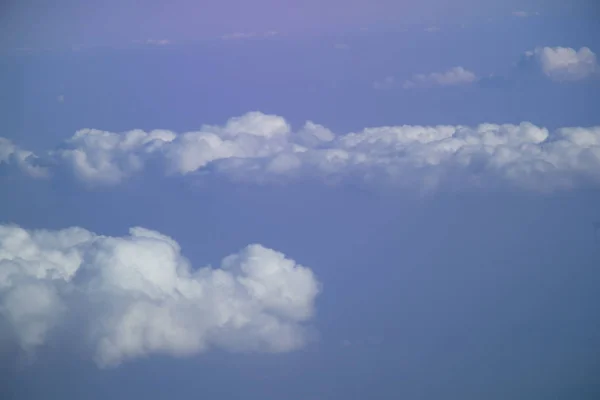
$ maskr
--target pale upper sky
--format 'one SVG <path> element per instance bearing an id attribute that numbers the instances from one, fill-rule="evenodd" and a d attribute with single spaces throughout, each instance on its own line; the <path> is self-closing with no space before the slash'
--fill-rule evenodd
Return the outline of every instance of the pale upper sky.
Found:
<path id="1" fill-rule="evenodd" d="M 298 36 L 308 36 L 362 28 L 380 29 L 384 27 L 407 24 L 437 25 L 485 22 L 509 17 L 516 13 L 529 13 L 542 12 L 547 17 L 573 17 L 594 20 L 599 11 L 593 1 L 581 0 L 566 2 L 558 0 L 456 0 L 451 2 L 439 0 L 231 0 L 151 0 L 142 2 L 131 0 L 112 0 L 97 2 L 74 0 L 59 0 L 51 3 L 40 0 L 7 0 L 0 6 L 1 48 L 15 47 L 68 47 L 72 45 L 117 45 L 134 40 L 159 39 L 182 40 L 199 40 L 228 34 L 275 31 Z"/>

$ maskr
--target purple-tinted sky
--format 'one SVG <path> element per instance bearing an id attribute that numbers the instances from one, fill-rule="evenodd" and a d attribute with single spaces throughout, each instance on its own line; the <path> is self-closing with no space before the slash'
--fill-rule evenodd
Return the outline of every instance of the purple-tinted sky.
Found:
<path id="1" fill-rule="evenodd" d="M 147 400 L 179 398 L 273 400 L 455 399 L 464 400 L 600 400 L 600 237 L 594 242 L 593 221 L 600 221 L 600 29 L 597 0 L 481 0 L 131 1 L 0 1 L 0 399 Z M 174 242 L 195 271 L 233 253 L 235 282 L 249 282 L 240 271 L 253 264 L 258 292 L 199 274 L 197 282 L 207 290 L 195 291 Z M 286 264 L 269 252 L 238 252 L 253 242 L 281 253 L 312 270 L 323 290 L 315 297 L 309 274 L 281 274 Z M 237 350 L 267 343 L 286 352 L 239 354 Z M 147 231 L 126 232 L 135 225 L 159 232 L 152 238 Z M 298 318 L 312 310 L 312 317 L 298 326 Z M 114 368 L 98 368 L 112 359 Z M 220 40 L 227 33 L 240 40 Z"/>
<path id="2" fill-rule="evenodd" d="M 513 11 L 537 11 L 542 3 L 545 14 L 569 14 L 590 15 L 594 7 L 593 2 L 584 0 L 566 3 L 555 0 L 498 1 L 494 0 L 292 0 L 169 0 L 150 0 L 146 1 L 124 0 L 110 0 L 98 2 L 71 0 L 46 1 L 32 0 L 21 1 L 9 0 L 0 4 L 0 48 L 69 46 L 75 45 L 113 45 L 136 40 L 159 39 L 182 40 L 194 40 L 238 32 L 256 32 L 273 31 L 302 35 L 311 35 L 326 32 L 335 32 L 385 24 L 450 24 L 510 16 Z"/>

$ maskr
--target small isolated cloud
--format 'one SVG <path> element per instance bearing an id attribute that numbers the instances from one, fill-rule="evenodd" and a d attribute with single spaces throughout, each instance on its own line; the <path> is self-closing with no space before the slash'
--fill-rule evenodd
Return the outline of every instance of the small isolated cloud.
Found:
<path id="1" fill-rule="evenodd" d="M 22 150 L 7 140 L 0 141 L 0 160 L 32 175 L 63 174 L 66 170 L 87 185 L 114 185 L 141 173 L 152 164 L 152 170 L 163 170 L 166 175 L 190 176 L 199 179 L 211 176 L 257 183 L 288 181 L 309 176 L 329 182 L 345 179 L 357 179 L 363 182 L 425 189 L 433 189 L 442 186 L 458 189 L 468 187 L 491 187 L 507 184 L 527 190 L 552 190 L 569 189 L 579 185 L 600 185 L 600 127 L 567 127 L 552 131 L 528 122 L 517 124 L 481 124 L 473 127 L 458 125 L 419 126 L 403 125 L 365 128 L 361 131 L 338 135 L 325 127 L 310 121 L 295 131 L 283 117 L 251 111 L 243 116 L 232 118 L 222 126 L 206 125 L 197 131 L 181 133 L 165 130 L 144 131 L 139 130 L 117 133 L 91 129 L 80 130 L 57 149 L 39 157 Z"/>
<path id="2" fill-rule="evenodd" d="M 396 85 L 396 79 L 392 76 L 388 76 L 383 79 L 384 80 L 377 81 L 373 83 L 373 88 L 379 90 L 388 90 L 394 88 Z"/>
<path id="3" fill-rule="evenodd" d="M 143 44 L 157 46 L 166 46 L 172 44 L 170 40 L 166 39 L 148 39 L 144 40 L 133 40 L 133 43 L 139 44 Z"/>
<path id="4" fill-rule="evenodd" d="M 65 96 L 63 95 L 59 95 L 58 97 L 57 95 L 57 100 L 59 103 L 63 103 L 65 99 Z"/>
<path id="5" fill-rule="evenodd" d="M 511 15 L 522 18 L 541 15 L 540 14 L 539 12 L 532 12 L 524 11 L 520 10 L 522 11 L 513 11 Z"/>
<path id="6" fill-rule="evenodd" d="M 476 75 L 472 72 L 465 69 L 459 66 L 444 72 L 427 74 L 416 74 L 410 79 L 405 81 L 401 86 L 406 89 L 414 88 L 438 86 L 454 86 L 470 84 L 476 81 L 477 79 Z"/>
<path id="7" fill-rule="evenodd" d="M 0 313 L 12 331 L 12 335 L 26 354 L 64 334 L 73 335 L 101 368 L 115 366 L 125 361 L 154 354 L 163 354 L 179 357 L 195 355 L 214 347 L 236 352 L 289 352 L 302 347 L 308 339 L 305 323 L 313 316 L 315 300 L 321 287 L 311 270 L 273 250 L 254 244 L 223 259 L 220 268 L 194 268 L 181 254 L 179 245 L 171 238 L 154 231 L 137 227 L 124 237 L 101 236 L 77 227 L 60 230 L 27 230 L 14 225 L 0 225 Z M 0 329 L 8 327 L 1 323 Z"/>
<path id="8" fill-rule="evenodd" d="M 584 80 L 598 74 L 600 70 L 595 53 L 591 51 L 588 47 L 583 47 L 578 50 L 573 48 L 561 47 L 539 47 L 531 51 L 525 52 L 525 63 L 532 61 L 536 63 L 541 69 L 542 73 L 551 80 L 559 82 Z"/>
<path id="9" fill-rule="evenodd" d="M 241 32 L 232 33 L 221 36 L 221 39 L 226 40 L 237 40 L 257 38 L 265 38 L 277 36 L 279 32 L 273 31 L 268 31 L 264 32 L 249 32 L 245 33 Z"/>
<path id="10" fill-rule="evenodd" d="M 165 39 L 159 39 L 161 40 L 153 39 L 147 39 L 145 43 L 150 45 L 154 45 L 163 46 L 171 44 L 171 43 L 169 40 Z"/>
<path id="11" fill-rule="evenodd" d="M 433 33 L 441 31 L 440 30 L 440 28 L 436 26 L 430 26 L 424 29 L 424 30 L 429 33 Z"/>

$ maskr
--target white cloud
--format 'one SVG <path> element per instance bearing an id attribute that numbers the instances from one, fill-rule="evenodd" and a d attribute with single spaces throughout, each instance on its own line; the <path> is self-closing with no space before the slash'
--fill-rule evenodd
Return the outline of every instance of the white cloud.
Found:
<path id="1" fill-rule="evenodd" d="M 71 170 L 82 181 L 89 184 L 115 184 L 143 171 L 149 163 L 160 167 L 168 174 L 184 175 L 201 173 L 225 176 L 231 179 L 263 183 L 309 176 L 329 182 L 341 179 L 359 179 L 366 183 L 370 182 L 423 189 L 447 185 L 459 190 L 468 187 L 491 187 L 506 184 L 528 190 L 555 190 L 572 188 L 581 184 L 600 185 L 600 127 L 584 127 L 562 128 L 551 132 L 527 122 L 516 125 L 483 124 L 476 126 L 387 126 L 370 128 L 338 136 L 325 127 L 309 121 L 300 130 L 293 130 L 283 117 L 253 112 L 229 120 L 224 126 L 204 126 L 198 131 L 179 134 L 169 131 L 130 131 L 121 134 L 88 129 L 77 132 L 62 148 L 42 157 L 50 173 L 59 167 Z M 0 156 L 12 163 L 20 158 Z"/>
<path id="2" fill-rule="evenodd" d="M 57 100 L 59 103 L 63 103 L 65 99 L 65 96 L 63 95 L 59 95 L 58 97 L 57 95 Z"/>
<path id="3" fill-rule="evenodd" d="M 577 50 L 572 48 L 560 47 L 539 47 L 534 50 L 525 53 L 526 58 L 535 60 L 539 65 L 543 73 L 549 78 L 555 81 L 576 81 L 588 78 L 595 74 L 599 74 L 600 70 L 595 53 L 585 46 Z"/>
<path id="4" fill-rule="evenodd" d="M 232 351 L 288 352 L 302 347 L 308 338 L 304 324 L 311 319 L 320 285 L 310 269 L 295 263 L 280 253 L 257 244 L 250 245 L 238 253 L 224 258 L 219 269 L 209 267 L 194 269 L 181 254 L 179 245 L 172 239 L 157 232 L 141 228 L 132 228 L 128 237 L 111 237 L 98 235 L 77 227 L 56 231 L 23 229 L 13 225 L 0 225 L 0 316 L 7 321 L 22 349 L 29 353 L 61 333 L 61 327 L 79 327 L 75 336 L 81 339 L 98 365 L 105 367 L 117 365 L 127 360 L 153 354 L 188 356 L 216 347 Z"/>
<path id="5" fill-rule="evenodd" d="M 84 129 L 76 132 L 76 134 L 65 142 L 63 148 L 51 153 L 53 159 L 64 163 L 70 166 L 79 179 L 92 183 L 117 183 L 143 169 L 145 160 L 163 144 L 173 141 L 177 135 L 171 131 L 155 130 L 148 133 L 140 130 L 134 130 L 121 134 L 92 129 Z"/>
<path id="6" fill-rule="evenodd" d="M 472 72 L 467 70 L 462 67 L 455 67 L 447 71 L 439 73 L 438 72 L 429 74 L 420 74 L 414 75 L 412 79 L 405 81 L 402 86 L 406 89 L 422 87 L 441 86 L 453 86 L 470 84 L 476 81 L 477 79 L 476 75 Z"/>
<path id="7" fill-rule="evenodd" d="M 49 172 L 47 168 L 36 165 L 38 157 L 30 151 L 23 150 L 21 149 L 6 138 L 0 137 L 0 167 L 2 164 L 9 165 L 13 165 L 28 175 L 35 178 L 44 178 L 49 176 Z"/>

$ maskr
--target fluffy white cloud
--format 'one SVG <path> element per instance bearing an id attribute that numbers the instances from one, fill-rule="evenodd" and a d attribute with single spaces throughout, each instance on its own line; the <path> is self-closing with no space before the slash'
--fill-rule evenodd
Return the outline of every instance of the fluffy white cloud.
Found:
<path id="1" fill-rule="evenodd" d="M 121 134 L 92 129 L 84 129 L 76 132 L 74 136 L 67 140 L 62 148 L 50 153 L 50 158 L 54 161 L 62 162 L 70 166 L 79 179 L 87 182 L 112 184 L 119 182 L 123 179 L 141 170 L 144 166 L 144 162 L 149 157 L 165 143 L 169 143 L 176 139 L 177 135 L 171 131 L 155 130 L 148 133 L 140 130 L 134 130 Z"/>
<path id="2" fill-rule="evenodd" d="M 12 225 L 0 225 L 0 315 L 12 329 L 22 349 L 28 352 L 47 342 L 65 326 L 81 328 L 77 334 L 89 348 L 99 366 L 114 366 L 129 359 L 157 353 L 181 356 L 197 354 L 213 346 L 233 351 L 288 352 L 303 346 L 308 338 L 304 323 L 311 319 L 320 285 L 310 269 L 297 264 L 280 253 L 257 244 L 250 245 L 238 253 L 224 258 L 219 269 L 209 267 L 194 269 L 181 254 L 179 245 L 172 239 L 157 232 L 141 228 L 132 228 L 126 237 L 100 236 L 81 228 L 70 228 L 58 231 L 28 230 Z"/>
<path id="3" fill-rule="evenodd" d="M 586 79 L 600 72 L 600 70 L 595 53 L 585 46 L 577 50 L 572 48 L 560 47 L 539 47 L 534 50 L 526 52 L 525 56 L 530 59 L 534 59 L 539 65 L 543 73 L 549 78 L 555 81 L 574 81 Z"/>
<path id="4" fill-rule="evenodd" d="M 452 86 L 468 84 L 475 82 L 477 79 L 476 75 L 472 72 L 465 69 L 459 66 L 460 67 L 455 67 L 447 71 L 439 73 L 438 72 L 429 74 L 415 74 L 412 79 L 405 81 L 401 86 L 406 89 L 420 87 L 443 86 Z"/>
<path id="5" fill-rule="evenodd" d="M 169 131 L 132 131 L 121 134 L 88 129 L 77 132 L 62 148 L 42 157 L 46 165 L 67 167 L 86 183 L 113 184 L 140 172 L 151 162 L 170 174 L 184 175 L 198 173 L 224 175 L 230 178 L 256 182 L 263 182 L 309 175 L 329 181 L 348 178 L 432 190 L 440 185 L 450 185 L 454 188 L 508 184 L 531 190 L 553 190 L 571 188 L 580 184 L 596 185 L 600 184 L 600 127 L 561 128 L 552 132 L 527 122 L 517 125 L 482 124 L 474 127 L 462 126 L 389 126 L 370 128 L 343 135 L 336 135 L 325 127 L 309 121 L 301 129 L 294 131 L 282 117 L 253 112 L 230 120 L 223 126 L 203 126 L 199 131 L 179 134 Z"/>

